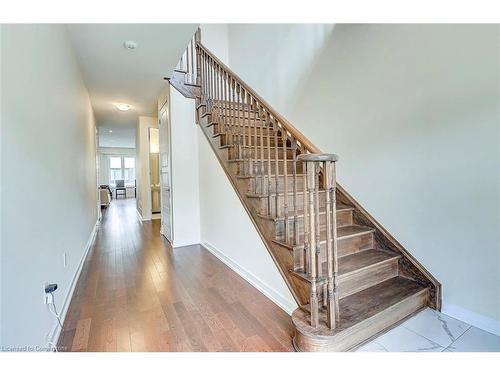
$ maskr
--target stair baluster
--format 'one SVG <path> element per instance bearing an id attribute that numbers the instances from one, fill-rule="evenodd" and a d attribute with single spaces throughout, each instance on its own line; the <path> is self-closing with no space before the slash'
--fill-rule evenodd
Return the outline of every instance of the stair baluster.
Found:
<path id="1" fill-rule="evenodd" d="M 293 229 L 293 237 L 292 244 L 297 246 L 298 242 L 299 231 L 298 224 L 297 198 L 297 182 L 298 184 L 297 176 L 297 140 L 293 138 L 291 144 L 293 163 L 293 172 L 292 176 L 293 188 Z"/>
<path id="2" fill-rule="evenodd" d="M 196 80 L 195 78 L 196 85 L 201 86 L 201 55 L 200 50 L 198 45 L 201 41 L 201 30 L 198 28 L 194 36 L 196 48 Z"/>
<path id="3" fill-rule="evenodd" d="M 211 113 L 211 74 L 210 59 L 208 55 L 206 57 L 207 83 L 207 96 L 206 94 L 207 101 L 206 103 L 207 107 L 207 111 Z"/>
<path id="4" fill-rule="evenodd" d="M 242 151 L 243 157 L 243 165 L 245 177 L 246 176 L 250 175 L 250 165 L 248 155 L 247 142 L 250 143 L 250 129 L 249 125 L 250 121 L 250 118 L 247 119 L 246 113 L 248 112 L 250 116 L 250 113 L 247 108 L 247 94 L 246 90 L 242 87 L 242 113 L 243 135 L 243 147 Z"/>
<path id="5" fill-rule="evenodd" d="M 248 170 L 251 176 L 255 175 L 254 174 L 254 166 L 252 154 L 252 137 L 255 141 L 255 137 L 253 137 L 255 134 L 255 116 L 254 114 L 253 119 L 249 117 L 248 120 L 248 147 L 246 151 L 247 152 L 248 164 Z M 252 106 L 253 101 L 252 100 L 252 96 L 247 91 L 247 97 L 248 113 L 253 113 Z M 251 125 L 253 121 L 253 132 L 252 134 L 252 129 Z"/>
<path id="6" fill-rule="evenodd" d="M 331 160 L 324 162 L 323 168 L 325 175 L 327 194 L 327 200 L 326 204 L 327 210 L 327 219 L 331 218 L 331 222 L 327 224 L 327 233 L 331 233 L 331 240 L 326 239 L 330 249 L 327 249 L 327 268 L 328 278 L 327 282 L 328 288 L 328 294 L 327 298 L 328 304 L 327 308 L 328 320 L 328 326 L 334 330 L 339 319 L 338 277 L 337 225 L 336 202 L 336 164 L 337 156 Z"/>
<path id="7" fill-rule="evenodd" d="M 230 83 L 231 103 L 228 103 L 230 109 L 231 117 L 231 124 L 230 128 L 231 134 L 231 144 L 233 147 L 234 151 L 234 147 L 238 144 L 235 142 L 236 136 L 235 132 L 236 122 L 235 109 L 234 105 L 235 101 L 235 81 L 234 79 L 230 77 Z"/>
<path id="8" fill-rule="evenodd" d="M 289 233 L 289 214 L 288 209 L 289 211 L 288 198 L 288 170 L 287 161 L 288 163 L 287 154 L 287 139 L 288 141 L 287 133 L 285 129 L 281 128 L 282 135 L 283 149 L 283 165 L 284 195 L 284 220 L 285 242 L 288 243 L 290 242 Z M 277 177 L 276 182 L 276 189 L 278 192 L 278 184 L 279 180 Z"/>
<path id="9" fill-rule="evenodd" d="M 270 135 L 271 131 L 271 124 L 268 112 L 264 112 L 265 114 L 266 127 L 267 145 L 267 185 L 268 207 L 268 215 L 270 216 L 272 215 L 271 192 L 271 144 L 271 139 Z M 264 163 L 264 160 L 261 162 Z"/>
<path id="10" fill-rule="evenodd" d="M 218 125 L 218 129 L 219 133 L 223 129 L 225 135 L 224 137 L 226 138 L 226 142 L 228 142 L 227 138 L 229 137 L 229 122 L 230 120 L 228 104 L 228 83 L 227 74 L 224 70 L 223 73 L 222 77 L 223 81 L 222 83 L 223 87 L 223 100 L 225 104 L 223 112 L 224 114 L 224 119 L 222 123 L 222 126 Z"/>
<path id="11" fill-rule="evenodd" d="M 303 261 L 304 266 L 303 270 L 306 275 L 311 277 L 310 257 L 310 253 L 309 255 L 310 250 L 309 245 L 310 240 L 309 237 L 309 219 L 307 181 L 307 174 L 304 169 L 303 180 L 303 217 L 304 225 L 303 223 L 304 231 L 304 238 Z M 306 150 L 303 149 L 303 155 L 307 155 Z"/>
<path id="12" fill-rule="evenodd" d="M 215 87 L 216 107 L 216 114 L 215 116 L 217 120 L 217 123 L 220 123 L 221 117 L 221 107 L 220 86 L 220 81 L 221 83 L 220 76 L 221 68 L 219 64 L 216 64 L 215 67 L 216 67 L 215 74 Z"/>
<path id="13" fill-rule="evenodd" d="M 317 219 L 316 212 L 317 190 L 318 190 L 316 164 L 306 165 L 307 185 L 307 191 L 309 211 L 309 260 L 311 284 L 310 297 L 310 304 L 311 326 L 318 327 L 319 321 L 319 311 L 317 291 L 317 257 L 319 252 L 318 250 L 319 244 L 317 244 L 318 237 L 317 236 Z"/>
<path id="14" fill-rule="evenodd" d="M 241 150 L 242 140 L 242 135 L 240 111 L 240 85 L 237 83 L 235 83 L 236 97 L 236 102 L 232 105 L 235 106 L 236 125 L 236 129 L 235 129 L 237 136 L 237 151 L 238 159 L 242 158 Z"/>
<path id="15" fill-rule="evenodd" d="M 274 118 L 271 124 L 274 136 L 274 143 L 275 173 L 275 207 L 274 205 L 275 213 L 275 218 L 280 217 L 279 202 L 279 191 L 278 187 L 279 173 L 279 146 L 278 148 L 279 141 L 279 137 L 278 135 L 279 131 L 279 127 L 277 122 Z M 284 204 L 286 204 L 287 197 L 284 195 Z"/>
<path id="16" fill-rule="evenodd" d="M 264 129 L 265 127 L 263 123 L 261 123 L 260 130 L 260 137 L 259 141 L 260 149 L 260 160 L 258 164 L 259 171 L 260 175 L 260 182 L 261 180 L 260 189 L 260 194 L 265 194 L 265 186 L 266 186 L 264 166 L 263 164 L 264 158 Z M 260 118 L 262 122 L 262 109 L 259 103 L 257 103 L 257 113 L 259 114 L 259 118 Z"/>

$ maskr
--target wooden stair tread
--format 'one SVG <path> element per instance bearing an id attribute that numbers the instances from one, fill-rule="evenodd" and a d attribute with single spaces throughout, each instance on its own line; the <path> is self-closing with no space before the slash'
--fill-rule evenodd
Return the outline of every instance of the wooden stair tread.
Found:
<path id="1" fill-rule="evenodd" d="M 235 177 L 239 179 L 248 179 L 253 178 L 260 179 L 262 175 L 253 173 L 255 174 L 251 175 L 236 174 Z M 297 179 L 301 178 L 301 180 L 304 176 L 305 175 L 301 173 L 297 173 L 296 176 Z M 287 174 L 288 178 L 293 181 L 293 174 Z M 279 175 L 278 173 L 278 178 L 283 178 L 285 174 L 280 173 Z M 277 177 L 273 174 L 271 177 L 272 180 L 274 185 L 275 177 Z M 264 216 L 266 215 L 257 214 L 260 216 Z M 267 175 L 263 175 L 266 177 L 266 182 L 267 180 Z M 274 219 L 273 217 L 269 217 L 269 219 Z M 289 188 L 292 189 L 294 188 Z"/>
<path id="2" fill-rule="evenodd" d="M 339 269 L 338 272 L 340 277 L 356 272 L 369 267 L 397 259 L 401 257 L 399 254 L 385 250 L 379 249 L 370 249 L 338 258 L 338 265 Z M 310 282 L 311 280 L 309 276 L 305 273 L 300 271 L 290 271 L 295 275 L 306 281 Z M 322 262 L 322 275 L 326 275 L 327 271 L 327 262 Z M 323 276 L 317 280 L 320 285 L 325 282 L 326 278 Z"/>
<path id="3" fill-rule="evenodd" d="M 345 226 L 337 228 L 337 235 L 339 239 L 348 237 L 356 235 L 363 233 L 372 232 L 374 231 L 374 229 L 370 227 L 357 225 L 348 225 L 350 226 Z"/>
<path id="4" fill-rule="evenodd" d="M 348 225 L 348 226 L 337 227 L 337 236 L 338 240 L 340 240 L 352 237 L 374 232 L 376 230 L 370 227 L 355 225 Z M 278 239 L 274 239 L 273 242 L 285 247 L 292 249 L 303 249 L 304 247 L 302 242 L 302 238 L 299 238 L 299 244 L 297 245 L 289 244 L 285 242 Z M 320 244 L 326 244 L 326 231 L 320 231 Z"/>
<path id="5" fill-rule="evenodd" d="M 341 203 L 337 203 L 336 206 L 336 211 L 338 212 L 349 211 L 354 210 L 354 207 L 346 205 Z M 259 217 L 273 221 L 284 221 L 285 217 L 283 216 L 275 217 L 263 214 L 257 214 Z M 304 216 L 304 210 L 302 209 L 297 209 L 297 217 L 300 218 Z M 294 216 L 291 212 L 288 216 L 288 220 L 293 220 L 295 215 Z M 320 216 L 326 214 L 326 210 L 321 210 L 320 208 L 319 213 Z"/>
<path id="6" fill-rule="evenodd" d="M 271 152 L 274 152 L 275 146 L 273 145 L 269 146 L 265 145 L 261 146 L 262 145 L 255 145 L 245 144 L 247 145 L 242 145 L 239 147 L 244 148 L 248 148 L 252 149 L 256 148 L 258 149 L 263 148 L 264 150 L 264 154 L 266 155 L 268 148 L 268 146 L 271 150 Z M 231 144 L 231 145 L 218 146 L 221 147 L 228 148 L 232 147 L 236 147 L 239 145 L 235 144 Z M 283 152 L 283 146 L 282 144 L 278 146 L 278 147 L 281 152 Z M 292 150 L 291 146 L 287 146 L 287 150 L 290 151 Z M 298 149 L 297 151 L 297 155 L 301 155 Z"/>
<path id="7" fill-rule="evenodd" d="M 344 329 L 354 325 L 358 322 L 362 321 L 419 292 L 426 288 L 415 281 L 398 276 L 354 294 L 340 300 L 340 328 Z"/>
<path id="8" fill-rule="evenodd" d="M 247 145 L 249 144 L 242 146 L 241 144 L 241 148 L 248 148 L 253 149 L 257 148 L 258 149 L 263 148 L 264 150 L 264 155 L 266 154 L 268 147 L 269 146 L 251 145 Z M 292 147 L 289 145 L 287 145 L 287 151 L 292 151 Z M 283 145 L 278 146 L 278 147 L 281 152 L 283 152 Z M 275 146 L 273 145 L 274 146 L 270 146 L 272 152 L 274 150 Z M 300 155 L 300 150 L 297 149 L 297 155 Z"/>
<path id="9" fill-rule="evenodd" d="M 276 160 L 275 158 L 271 159 L 264 159 L 254 160 L 253 158 L 249 158 L 241 159 L 243 158 L 240 158 L 236 159 L 228 159 L 228 162 L 247 162 L 251 159 L 253 164 L 258 163 L 262 163 L 262 162 L 266 163 L 270 160 L 271 162 L 275 162 Z M 292 162 L 294 161 L 293 158 L 287 158 L 286 161 L 288 162 Z M 279 163 L 280 162 L 284 162 L 284 160 L 280 154 L 281 158 L 278 158 Z M 302 163 L 299 161 L 297 161 L 297 164 Z"/>
<path id="10" fill-rule="evenodd" d="M 245 112 L 241 111 L 238 116 L 238 112 L 233 115 L 229 117 L 232 119 L 236 119 L 236 121 L 238 121 L 237 119 L 250 120 L 263 121 L 264 119 L 259 118 L 257 113 L 251 112 Z M 206 111 L 202 112 L 201 117 L 204 117 L 208 115 L 213 115 L 212 107 L 210 111 L 208 110 L 204 110 Z"/>
<path id="11" fill-rule="evenodd" d="M 339 274 L 342 275 L 350 273 L 362 268 L 368 267 L 372 265 L 402 257 L 399 254 L 385 250 L 379 249 L 369 249 L 363 251 L 341 257 L 338 259 L 339 265 Z"/>
<path id="12" fill-rule="evenodd" d="M 324 336 L 331 336 L 356 325 L 380 313 L 398 303 L 406 299 L 416 295 L 427 289 L 413 280 L 397 276 L 339 300 L 339 308 L 340 312 L 337 327 L 333 330 L 328 329 L 325 324 L 326 318 L 326 311 L 322 308 L 320 311 L 320 324 L 318 328 L 314 329 L 316 335 Z M 308 317 L 309 305 L 302 307 L 307 313 L 302 315 L 307 317 L 303 323 L 309 326 Z"/>
<path id="13" fill-rule="evenodd" d="M 260 199 L 264 198 L 268 198 L 268 194 L 264 194 L 256 193 L 249 192 L 245 194 L 247 195 L 246 196 L 250 198 L 260 198 Z M 304 192 L 303 191 L 297 191 L 297 196 L 302 196 Z M 326 190 L 320 189 L 318 194 L 324 194 Z M 271 197 L 275 197 L 277 193 L 272 192 L 270 193 Z M 277 195 L 280 196 L 284 196 L 284 192 L 278 192 Z M 293 195 L 293 191 L 288 191 L 287 194 L 289 195 Z M 270 176 L 273 177 L 275 176 L 274 173 Z M 283 173 L 279 174 L 283 176 Z M 293 179 L 293 174 L 292 177 Z"/>

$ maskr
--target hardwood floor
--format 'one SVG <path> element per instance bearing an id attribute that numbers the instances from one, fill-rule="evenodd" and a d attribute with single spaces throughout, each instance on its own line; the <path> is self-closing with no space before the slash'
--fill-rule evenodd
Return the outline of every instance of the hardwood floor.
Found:
<path id="1" fill-rule="evenodd" d="M 104 210 L 102 223 L 95 243 L 85 263 L 66 317 L 58 346 L 64 351 L 292 351 L 291 338 L 294 330 L 290 316 L 201 246 L 189 246 L 173 250 L 167 241 L 159 235 L 159 219 L 142 223 L 137 219 L 134 199 L 113 200 L 109 209 Z"/>

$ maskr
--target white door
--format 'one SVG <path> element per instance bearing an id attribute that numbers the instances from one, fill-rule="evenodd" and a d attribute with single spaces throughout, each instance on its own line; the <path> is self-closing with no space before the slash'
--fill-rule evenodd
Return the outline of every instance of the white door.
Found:
<path id="1" fill-rule="evenodd" d="M 159 123 L 159 154 L 160 164 L 161 208 L 161 233 L 172 243 L 173 239 L 172 218 L 172 206 L 171 183 L 171 158 L 170 147 L 171 149 L 170 137 L 169 104 L 167 101 L 160 110 Z"/>

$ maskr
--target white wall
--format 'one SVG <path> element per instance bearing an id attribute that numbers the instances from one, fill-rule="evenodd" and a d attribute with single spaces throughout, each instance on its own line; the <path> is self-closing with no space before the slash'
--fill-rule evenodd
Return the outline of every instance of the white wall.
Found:
<path id="1" fill-rule="evenodd" d="M 493 25 L 337 25 L 333 28 L 329 25 L 229 25 L 229 59 L 231 68 L 325 152 L 339 153 L 339 182 L 443 284 L 444 311 L 491 331 L 498 330 L 500 292 L 499 267 L 500 200 L 499 169 L 499 27 Z"/>
<path id="2" fill-rule="evenodd" d="M 3 30 L 3 25 L 0 24 L 0 166 L 2 165 L 3 161 L 2 143 L 1 140 L 3 136 L 3 116 L 1 116 L 3 103 L 3 91 L 1 87 L 2 77 L 3 67 L 2 69 L 3 55 L 3 51 L 2 44 L 3 40 L 2 36 Z M 3 268 L 2 262 L 3 254 L 2 250 L 3 248 L 2 234 L 3 232 L 3 223 L 2 225 L 3 215 L 1 214 L 3 211 L 2 199 L 3 193 L 3 182 L 2 177 L 3 175 L 0 171 L 0 272 Z M 0 346 L 3 345 L 3 331 L 2 327 L 3 317 L 2 286 L 2 277 L 0 273 Z"/>
<path id="3" fill-rule="evenodd" d="M 270 102 L 270 106 L 283 113 L 290 112 L 298 99 L 302 94 L 311 69 L 320 57 L 324 45 L 330 37 L 334 28 L 334 24 L 250 24 L 246 25 L 230 24 L 228 33 L 229 47 L 229 65 L 238 74 L 243 74 L 243 79 L 258 93 Z"/>
<path id="4" fill-rule="evenodd" d="M 297 307 L 290 292 L 238 197 L 202 131 L 198 128 L 199 146 L 200 194 L 201 214 L 201 238 L 202 244 L 286 311 L 290 313 Z"/>
<path id="5" fill-rule="evenodd" d="M 206 47 L 213 53 L 223 62 L 227 64 L 229 60 L 229 25 L 227 24 L 200 24 L 201 34 L 201 40 L 202 44 Z"/>
<path id="6" fill-rule="evenodd" d="M 283 279 L 224 172 L 203 133 L 198 128 L 199 146 L 199 155 L 201 227 L 201 243 L 274 301 L 286 311 L 291 313 L 297 306 Z M 229 54 L 228 47 L 228 25 L 212 24 L 202 25 L 202 43 L 213 52 L 223 61 L 227 62 Z M 257 56 L 253 54 L 251 58 L 255 60 Z"/>
<path id="7" fill-rule="evenodd" d="M 67 296 L 97 219 L 97 199 L 95 159 L 95 129 L 94 118 L 87 91 L 83 82 L 64 25 L 2 25 L 1 113 L 2 129 L 1 147 L 2 203 L 1 219 L 2 229 L 1 243 L 2 251 L 1 277 L 2 281 L 2 344 L 6 346 L 46 345 L 46 335 L 56 327 L 55 319 L 43 303 L 42 287 L 44 282 L 58 282 L 55 300 L 60 311 L 64 309 Z M 67 267 L 63 268 L 63 253 L 67 253 Z"/>
<path id="8" fill-rule="evenodd" d="M 143 220 L 151 220 L 152 216 L 151 187 L 150 180 L 149 157 L 149 128 L 158 128 L 158 122 L 156 117 L 139 116 L 136 131 L 136 168 L 137 190 L 137 195 L 136 200 L 137 210 Z"/>
<path id="9" fill-rule="evenodd" d="M 195 123 L 195 113 L 194 100 L 185 98 L 170 85 L 170 115 L 171 137 L 171 156 L 172 178 L 171 182 L 173 225 L 173 247 L 178 247 L 200 243 L 200 212 L 198 150 L 197 125 Z"/>

